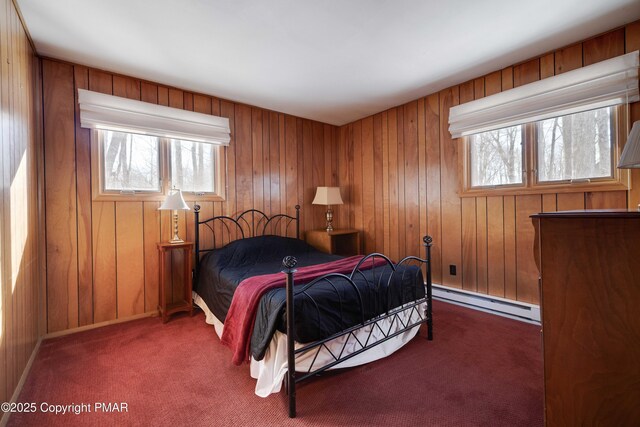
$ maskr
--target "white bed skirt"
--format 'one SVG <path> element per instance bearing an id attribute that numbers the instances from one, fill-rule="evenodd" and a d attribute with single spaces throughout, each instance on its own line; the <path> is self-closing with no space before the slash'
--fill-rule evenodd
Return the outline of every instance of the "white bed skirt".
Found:
<path id="1" fill-rule="evenodd" d="M 276 330 L 262 361 L 258 361 L 252 358 L 250 362 L 250 375 L 257 380 L 255 394 L 261 397 L 265 397 L 280 391 L 287 369 L 287 343 L 286 334 Z M 331 368 L 344 368 L 358 366 L 389 356 L 408 342 L 418 333 L 419 325 L 394 337 Z M 335 360 L 327 350 L 323 348 L 314 363 L 317 348 L 296 356 L 296 372 L 306 372 L 313 361 L 315 368 L 320 367 Z M 352 337 L 345 335 L 330 341 L 325 344 L 335 355 L 339 354 L 348 338 L 344 354 L 349 354 L 362 348 L 357 340 Z M 218 336 L 222 335 L 224 325 L 209 309 L 204 301 L 197 293 L 193 292 L 194 303 L 202 309 L 206 316 L 206 323 L 213 325 Z M 353 334 L 364 344 L 372 328 L 374 329 L 369 342 L 375 342 L 385 337 L 375 325 L 370 325 L 356 330 Z M 391 326 L 390 334 L 402 329 L 400 322 L 396 321 L 392 324 L 392 317 L 379 321 L 380 326 L 386 333 Z M 409 310 L 399 314 L 405 324 L 414 311 Z M 415 308 L 424 312 L 426 303 Z M 298 349 L 304 345 L 296 342 L 295 345 Z M 414 313 L 413 321 L 418 320 Z"/>

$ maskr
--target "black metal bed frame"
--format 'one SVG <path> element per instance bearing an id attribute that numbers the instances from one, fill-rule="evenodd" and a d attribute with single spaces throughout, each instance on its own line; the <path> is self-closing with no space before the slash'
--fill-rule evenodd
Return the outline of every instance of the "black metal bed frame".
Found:
<path id="1" fill-rule="evenodd" d="M 300 205 L 295 205 L 295 216 L 284 214 L 277 214 L 270 217 L 260 210 L 254 209 L 250 209 L 240 213 L 234 217 L 223 215 L 216 216 L 200 221 L 199 217 L 201 206 L 197 204 L 194 205 L 195 223 L 195 277 L 199 272 L 199 268 L 201 253 L 212 251 L 219 247 L 216 240 L 215 224 L 220 224 L 222 233 L 221 244 L 225 242 L 224 236 L 227 236 L 226 243 L 231 242 L 232 231 L 229 227 L 229 222 L 237 227 L 234 231 L 239 231 L 239 239 L 265 235 L 270 226 L 272 231 L 278 228 L 284 228 L 284 234 L 287 234 L 292 223 L 295 221 L 295 236 L 299 240 L 299 217 Z M 213 237 L 213 246 L 203 250 L 200 246 L 200 225 L 204 225 L 210 230 Z"/>
<path id="2" fill-rule="evenodd" d="M 287 390 L 289 417 L 294 418 L 296 414 L 296 384 L 310 378 L 416 327 L 426 323 L 428 340 L 433 340 L 432 297 L 431 256 L 432 237 L 424 235 L 425 259 L 414 256 L 407 256 L 396 264 L 383 254 L 373 253 L 366 256 L 360 261 L 349 275 L 334 273 L 324 275 L 294 290 L 297 260 L 291 256 L 283 258 L 283 272 L 286 276 L 286 303 L 287 355 L 288 367 L 285 385 Z M 320 340 L 306 344 L 296 350 L 294 342 L 294 326 L 295 322 L 294 297 L 303 296 L 313 299 L 307 292 L 310 287 L 322 283 L 328 283 L 340 295 L 334 280 L 339 280 L 354 288 L 359 298 L 363 322 Z M 384 259 L 383 266 L 392 268 L 392 272 L 388 279 L 387 287 L 399 266 L 412 263 L 426 266 L 426 296 L 394 308 L 387 308 L 386 312 L 372 319 L 365 319 L 362 297 L 353 279 L 358 275 L 364 276 L 362 270 L 372 270 L 372 268 L 360 268 L 368 262 L 377 258 Z M 294 220 L 296 237 L 299 238 L 299 205 L 295 206 L 296 212 L 295 217 L 285 214 L 278 214 L 270 217 L 258 210 L 252 209 L 243 212 L 234 217 L 222 215 L 199 221 L 200 206 L 195 204 L 195 246 L 196 260 L 195 275 L 199 273 L 200 253 L 215 250 L 216 246 L 215 230 L 212 225 L 217 221 L 222 222 L 221 230 L 231 236 L 231 231 L 226 222 L 234 223 L 239 231 L 239 238 L 251 237 L 265 235 L 269 226 L 279 227 L 284 225 L 285 235 Z M 214 247 L 206 249 L 200 249 L 199 225 L 205 225 L 214 235 Z M 295 356 L 315 351 L 311 364 L 306 372 L 296 373 Z M 339 353 L 334 354 L 327 345 L 330 341 L 346 336 Z M 324 348 L 333 360 L 325 365 L 314 367 L 317 359 Z M 345 349 L 350 342 L 359 346 L 356 351 L 345 353 Z M 367 336 L 366 340 L 361 341 L 355 333 L 362 330 Z M 374 330 L 381 332 L 382 338 L 372 341 Z M 386 330 L 381 326 L 382 322 L 391 320 Z M 243 226 L 249 230 L 249 236 L 245 235 Z M 419 309 L 425 304 L 424 313 Z M 393 331 L 394 323 L 399 329 Z M 377 280 L 373 271 L 373 281 Z M 250 221 L 244 216 L 251 216 Z"/>

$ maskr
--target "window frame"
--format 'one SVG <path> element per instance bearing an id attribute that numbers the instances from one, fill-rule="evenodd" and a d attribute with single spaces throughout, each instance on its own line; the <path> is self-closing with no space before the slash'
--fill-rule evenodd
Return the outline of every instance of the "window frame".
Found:
<path id="1" fill-rule="evenodd" d="M 628 115 L 624 105 L 613 107 L 612 158 L 612 177 L 594 178 L 587 182 L 581 180 L 573 183 L 566 181 L 539 181 L 537 171 L 537 122 L 523 124 L 523 184 L 508 184 L 496 186 L 471 187 L 471 160 L 470 137 L 462 137 L 462 147 L 458 151 L 459 162 L 461 175 L 459 193 L 461 197 L 495 196 L 533 194 L 562 193 L 602 191 L 628 190 L 630 186 L 628 170 L 616 168 L 616 164 L 622 152 L 625 135 L 625 119 Z"/>
<path id="2" fill-rule="evenodd" d="M 213 164 L 215 169 L 214 180 L 214 186 L 215 188 L 213 192 L 195 192 L 182 189 L 182 194 L 185 201 L 224 201 L 226 185 L 225 179 L 226 175 L 226 150 L 224 146 L 213 144 L 214 154 Z M 165 142 L 162 149 L 165 151 L 166 169 L 165 181 L 172 184 L 173 182 L 171 163 L 172 162 L 171 149 L 172 142 L 176 138 L 162 138 Z"/>
<path id="3" fill-rule="evenodd" d="M 104 151 L 100 131 L 109 129 L 92 129 L 91 134 L 91 171 L 92 201 L 164 201 L 172 188 L 171 165 L 171 138 L 159 137 L 159 165 L 160 191 L 133 191 L 105 190 L 104 163 Z M 198 193 L 183 191 L 183 196 L 186 202 L 225 201 L 226 185 L 226 161 L 227 151 L 225 146 L 213 144 L 215 156 L 214 163 L 216 171 L 214 184 L 215 188 L 214 192 Z"/>
<path id="4" fill-rule="evenodd" d="M 467 151 L 465 157 L 465 175 L 467 188 L 471 191 L 491 191 L 497 189 L 514 190 L 524 188 L 527 186 L 526 177 L 523 172 L 523 174 L 521 183 L 495 185 L 475 186 L 471 185 L 472 178 L 471 161 L 471 140 L 472 136 L 464 137 L 465 150 Z M 527 130 L 526 125 L 523 124 L 510 127 L 514 127 L 518 126 L 521 127 L 522 142 L 521 159 L 521 164 L 526 168 L 526 153 L 525 146 L 526 148 Z"/>
<path id="5" fill-rule="evenodd" d="M 92 166 L 92 170 L 97 169 L 99 174 L 98 180 L 94 182 L 100 182 L 100 187 L 99 191 L 101 195 L 139 195 L 152 196 L 164 194 L 164 189 L 162 179 L 162 138 L 153 136 L 158 139 L 158 164 L 159 186 L 159 190 L 114 190 L 108 190 L 105 188 L 106 184 L 106 180 L 104 164 L 105 149 L 104 138 L 100 131 L 109 132 L 107 131 L 134 134 L 133 132 L 124 132 L 117 130 L 106 129 L 98 131 L 92 132 L 92 146 L 94 137 L 97 145 L 97 153 L 99 161 L 97 168 Z"/>

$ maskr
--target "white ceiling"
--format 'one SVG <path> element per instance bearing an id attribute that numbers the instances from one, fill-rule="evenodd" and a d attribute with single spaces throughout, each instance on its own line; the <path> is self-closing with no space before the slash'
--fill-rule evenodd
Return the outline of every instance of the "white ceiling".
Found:
<path id="1" fill-rule="evenodd" d="M 640 0 L 268 0 L 92 0 L 16 0 L 39 54 L 73 62 L 337 125 L 344 124 L 613 28 L 640 18 Z"/>

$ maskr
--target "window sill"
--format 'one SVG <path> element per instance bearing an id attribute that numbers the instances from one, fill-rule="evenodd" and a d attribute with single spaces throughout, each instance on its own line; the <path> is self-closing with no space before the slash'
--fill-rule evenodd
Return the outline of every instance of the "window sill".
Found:
<path id="1" fill-rule="evenodd" d="M 120 201 L 124 202 L 139 201 L 137 202 L 146 201 L 150 202 L 155 201 L 162 202 L 167 196 L 161 193 L 125 193 L 121 194 L 117 193 L 101 193 L 95 194 L 94 192 L 92 199 L 93 201 L 98 202 L 115 202 Z"/>
<path id="2" fill-rule="evenodd" d="M 134 194 L 126 193 L 122 194 L 112 193 L 105 193 L 101 194 L 94 194 L 92 200 L 96 202 L 162 202 L 166 199 L 167 195 L 154 193 L 155 194 L 141 193 Z M 183 198 L 188 204 L 194 202 L 221 202 L 225 201 L 225 198 L 219 195 L 205 195 L 199 196 L 184 194 L 183 192 Z"/>
<path id="3" fill-rule="evenodd" d="M 532 187 L 511 187 L 471 189 L 465 190 L 459 192 L 459 197 L 508 196 L 524 195 L 535 194 L 566 193 L 612 191 L 628 191 L 630 186 L 616 180 L 615 181 L 597 182 L 573 184 L 559 183 L 561 184 L 542 184 Z"/>
<path id="4" fill-rule="evenodd" d="M 224 202 L 226 198 L 221 195 L 209 194 L 199 195 L 201 196 L 185 193 L 182 194 L 186 202 Z"/>

